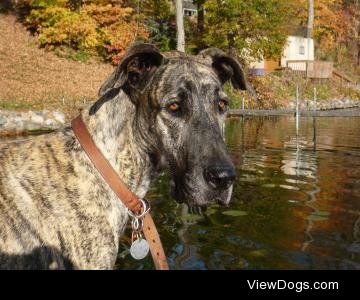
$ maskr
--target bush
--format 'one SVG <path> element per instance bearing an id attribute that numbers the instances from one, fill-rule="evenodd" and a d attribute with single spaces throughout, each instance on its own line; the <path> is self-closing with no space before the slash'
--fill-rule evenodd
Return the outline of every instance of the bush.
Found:
<path id="1" fill-rule="evenodd" d="M 71 13 L 58 20 L 53 26 L 46 27 L 42 29 L 39 38 L 40 44 L 48 47 L 55 46 L 66 45 L 77 50 L 89 51 L 90 52 L 96 49 L 96 47 L 101 41 L 98 35 L 96 21 L 87 15 L 74 13 Z"/>
<path id="2" fill-rule="evenodd" d="M 39 34 L 39 40 L 41 45 L 58 53 L 64 53 L 64 46 L 69 47 L 68 57 L 76 58 L 79 57 L 84 58 L 87 54 L 92 55 L 97 55 L 116 64 L 119 62 L 124 54 L 124 50 L 135 40 L 146 40 L 149 35 L 144 25 L 136 20 L 133 8 L 112 5 L 113 0 L 87 0 L 82 6 L 80 1 L 74 0 L 21 0 L 18 4 L 22 7 L 28 6 L 31 10 L 26 19 L 26 24 Z M 79 52 L 79 55 L 75 55 L 71 49 Z"/>

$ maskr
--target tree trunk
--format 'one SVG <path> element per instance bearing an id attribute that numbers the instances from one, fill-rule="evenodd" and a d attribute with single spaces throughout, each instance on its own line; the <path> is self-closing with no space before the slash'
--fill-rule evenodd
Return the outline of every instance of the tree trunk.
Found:
<path id="1" fill-rule="evenodd" d="M 177 50 L 183 52 L 185 52 L 185 38 L 183 16 L 183 9 L 182 0 L 175 0 L 176 2 L 176 15 L 177 35 Z"/>
<path id="2" fill-rule="evenodd" d="M 227 33 L 228 45 L 228 54 L 233 57 L 236 57 L 235 40 L 235 36 L 234 32 L 231 31 Z"/>
<path id="3" fill-rule="evenodd" d="M 314 0 L 308 0 L 308 14 L 307 31 L 307 38 L 312 38 L 313 25 L 314 21 Z"/>
<path id="4" fill-rule="evenodd" d="M 360 26 L 359 15 L 360 17 L 359 8 L 360 8 L 359 1 L 356 1 L 356 3 L 355 7 L 357 12 L 356 14 L 357 18 L 356 19 L 358 20 L 357 27 L 358 30 L 357 31 L 356 37 L 355 37 L 357 41 L 357 51 L 358 49 L 357 58 L 357 65 L 360 66 Z"/>
<path id="5" fill-rule="evenodd" d="M 307 59 L 310 60 L 310 40 L 312 37 L 313 28 L 314 18 L 314 0 L 308 0 L 308 13 L 307 32 Z"/>
<path id="6" fill-rule="evenodd" d="M 204 7 L 203 7 L 205 0 L 198 0 L 197 3 L 197 28 L 199 35 L 202 35 L 204 30 Z"/>

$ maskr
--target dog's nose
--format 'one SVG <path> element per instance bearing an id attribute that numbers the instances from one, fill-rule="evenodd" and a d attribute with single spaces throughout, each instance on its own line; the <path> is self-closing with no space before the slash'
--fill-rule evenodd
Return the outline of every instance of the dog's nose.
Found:
<path id="1" fill-rule="evenodd" d="M 233 183 L 236 177 L 236 174 L 233 166 L 211 166 L 207 167 L 204 171 L 204 177 L 207 183 L 215 189 L 224 190 L 229 188 Z"/>

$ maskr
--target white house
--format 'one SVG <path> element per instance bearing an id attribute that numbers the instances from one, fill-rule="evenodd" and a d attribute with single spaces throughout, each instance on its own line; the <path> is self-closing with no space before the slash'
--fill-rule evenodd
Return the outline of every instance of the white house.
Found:
<path id="1" fill-rule="evenodd" d="M 292 36 L 288 36 L 285 48 L 284 49 L 283 54 L 281 58 L 281 67 L 291 67 L 291 61 L 301 61 L 305 60 L 310 61 L 314 61 L 314 41 L 312 38 L 308 38 L 301 36 L 296 36 L 290 35 Z M 306 63 L 304 62 L 303 66 L 297 62 L 297 70 L 306 71 Z"/>
<path id="2" fill-rule="evenodd" d="M 270 72 L 278 67 L 288 67 L 294 69 L 298 71 L 307 71 L 307 65 L 305 61 L 314 61 L 314 40 L 311 38 L 306 38 L 306 28 L 300 27 L 295 30 L 293 34 L 288 36 L 283 51 L 283 53 L 279 61 L 269 60 L 263 59 L 259 61 L 251 62 L 250 67 L 256 71 L 255 74 L 260 74 Z"/>
<path id="3" fill-rule="evenodd" d="M 197 7 L 193 2 L 193 0 L 183 0 L 183 12 L 185 16 L 189 16 L 190 17 L 197 14 Z"/>

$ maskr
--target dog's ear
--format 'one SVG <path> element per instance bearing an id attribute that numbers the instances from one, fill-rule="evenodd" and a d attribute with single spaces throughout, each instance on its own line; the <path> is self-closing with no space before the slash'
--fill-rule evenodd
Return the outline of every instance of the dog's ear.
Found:
<path id="1" fill-rule="evenodd" d="M 152 74 L 164 61 L 164 57 L 154 45 L 145 43 L 135 43 L 127 51 L 121 62 L 117 67 L 113 73 L 101 87 L 99 91 L 100 97 L 113 88 L 123 87 L 128 84 L 131 88 L 142 89 L 147 84 Z"/>
<path id="2" fill-rule="evenodd" d="M 99 98 L 90 109 L 90 115 L 94 114 L 100 107 L 104 103 L 112 99 L 123 89 L 126 93 L 130 93 L 131 90 L 142 90 L 151 80 L 153 74 L 160 65 L 164 63 L 165 59 L 158 49 L 153 45 L 145 43 L 135 43 L 127 51 L 120 64 L 119 64 L 111 75 L 101 87 L 99 91 Z"/>
<path id="3" fill-rule="evenodd" d="M 208 48 L 201 51 L 198 55 L 203 59 L 209 61 L 211 65 L 216 72 L 222 84 L 228 81 L 230 81 L 232 85 L 235 89 L 248 90 L 250 94 L 254 97 L 256 97 L 255 92 L 251 85 L 247 81 L 242 67 L 240 63 L 235 59 L 228 55 L 220 49 L 216 48 Z"/>

